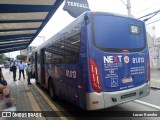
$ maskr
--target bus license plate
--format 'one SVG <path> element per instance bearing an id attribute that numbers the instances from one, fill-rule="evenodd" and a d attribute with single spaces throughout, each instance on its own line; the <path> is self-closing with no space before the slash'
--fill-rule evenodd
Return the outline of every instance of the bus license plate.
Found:
<path id="1" fill-rule="evenodd" d="M 129 83 L 133 81 L 133 79 L 131 78 L 124 78 L 126 79 L 122 79 L 122 83 Z"/>

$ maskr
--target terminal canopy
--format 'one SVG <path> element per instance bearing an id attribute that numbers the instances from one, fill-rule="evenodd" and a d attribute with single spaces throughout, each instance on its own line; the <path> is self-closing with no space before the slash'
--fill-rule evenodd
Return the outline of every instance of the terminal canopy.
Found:
<path id="1" fill-rule="evenodd" d="M 64 0 L 0 0 L 0 53 L 4 53 L 13 51 L 20 50 L 27 48 L 29 45 L 35 38 L 40 32 L 52 16 L 56 11 L 63 1 Z"/>

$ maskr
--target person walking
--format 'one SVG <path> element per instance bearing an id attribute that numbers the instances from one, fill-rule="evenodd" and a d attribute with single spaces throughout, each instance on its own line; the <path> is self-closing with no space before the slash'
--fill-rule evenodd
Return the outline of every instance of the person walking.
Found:
<path id="1" fill-rule="evenodd" d="M 18 63 L 19 73 L 19 79 L 17 80 L 20 80 L 21 76 L 21 72 L 23 75 L 24 80 L 25 79 L 24 70 L 25 67 L 24 62 L 23 64 L 21 60 L 19 64 Z"/>
<path id="2" fill-rule="evenodd" d="M 13 80 L 16 81 L 17 81 L 16 78 L 16 74 L 17 68 L 15 64 L 15 62 L 13 62 L 12 69 L 11 67 L 13 74 Z"/>
<path id="3" fill-rule="evenodd" d="M 26 67 L 26 71 L 28 75 L 28 85 L 32 83 L 30 83 L 31 74 L 31 70 L 30 63 L 29 61 Z"/>

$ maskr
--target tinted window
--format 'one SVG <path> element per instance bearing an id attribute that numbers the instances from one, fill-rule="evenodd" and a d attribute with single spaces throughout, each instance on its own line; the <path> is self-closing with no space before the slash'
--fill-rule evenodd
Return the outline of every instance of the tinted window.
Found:
<path id="1" fill-rule="evenodd" d="M 80 44 L 80 34 L 75 34 L 77 35 L 74 35 L 62 40 L 57 41 L 59 42 L 53 43 L 53 44 L 46 47 L 45 48 L 45 63 L 52 64 L 75 64 L 77 63 L 79 58 Z"/>
<path id="2" fill-rule="evenodd" d="M 37 53 L 37 64 L 40 64 L 40 57 L 41 59 L 40 55 L 40 51 L 38 52 Z"/>
<path id="3" fill-rule="evenodd" d="M 104 49 L 135 49 L 144 48 L 145 46 L 145 34 L 144 27 L 142 22 L 134 19 L 124 18 L 126 17 L 111 16 L 95 15 L 93 21 L 93 26 L 94 44 L 98 47 Z"/>
<path id="4" fill-rule="evenodd" d="M 32 55 L 30 57 L 31 64 L 35 64 L 35 53 L 32 53 Z"/>

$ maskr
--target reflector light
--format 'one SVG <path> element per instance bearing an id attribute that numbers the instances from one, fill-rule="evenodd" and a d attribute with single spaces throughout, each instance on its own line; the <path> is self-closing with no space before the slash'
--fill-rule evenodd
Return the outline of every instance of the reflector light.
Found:
<path id="1" fill-rule="evenodd" d="M 147 63 L 147 70 L 146 77 L 147 81 L 150 81 L 150 59 L 148 54 Z"/>
<path id="2" fill-rule="evenodd" d="M 123 52 L 128 52 L 128 50 L 123 50 Z"/>
<path id="3" fill-rule="evenodd" d="M 91 82 L 93 90 L 94 90 L 99 93 L 102 91 L 100 82 L 100 78 L 97 64 L 96 63 L 93 59 L 90 58 L 89 61 L 90 68 L 90 72 Z"/>
<path id="4" fill-rule="evenodd" d="M 100 102 L 98 101 L 92 101 L 92 104 L 98 104 Z"/>

